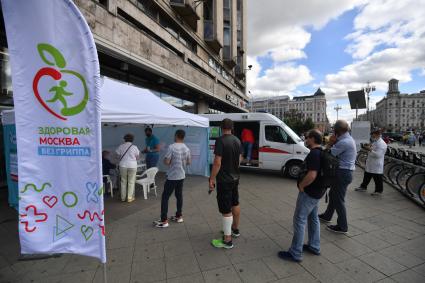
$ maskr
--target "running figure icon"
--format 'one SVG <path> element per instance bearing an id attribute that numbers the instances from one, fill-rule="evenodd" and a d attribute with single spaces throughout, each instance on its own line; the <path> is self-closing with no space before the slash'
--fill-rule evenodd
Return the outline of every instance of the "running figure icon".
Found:
<path id="1" fill-rule="evenodd" d="M 49 100 L 46 101 L 49 102 L 55 102 L 59 100 L 63 105 L 64 109 L 67 109 L 67 103 L 65 97 L 66 96 L 70 96 L 74 94 L 70 92 L 68 92 L 64 89 L 67 87 L 67 82 L 63 80 L 61 80 L 59 84 L 59 86 L 53 86 L 49 91 L 49 92 L 53 92 L 55 93 L 53 98 Z"/>

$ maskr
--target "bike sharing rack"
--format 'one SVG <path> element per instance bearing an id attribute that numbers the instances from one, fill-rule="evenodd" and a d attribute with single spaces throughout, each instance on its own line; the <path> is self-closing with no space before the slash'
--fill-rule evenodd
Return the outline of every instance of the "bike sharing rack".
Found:
<path id="1" fill-rule="evenodd" d="M 417 196 L 409 192 L 406 185 L 404 190 L 399 184 L 394 184 L 386 174 L 388 174 L 389 170 L 385 170 L 385 166 L 389 163 L 393 163 L 394 165 L 399 164 L 403 167 L 411 167 L 415 172 L 406 180 L 406 184 L 408 182 L 409 178 L 417 174 L 421 174 L 425 175 L 425 163 L 422 165 L 415 164 L 411 162 L 406 161 L 396 157 L 389 156 L 388 152 L 396 152 L 396 154 L 400 155 L 400 152 L 408 153 L 408 151 L 401 149 L 396 149 L 389 146 L 386 155 L 385 153 L 385 158 L 387 162 L 384 163 L 384 181 L 398 191 L 403 195 L 421 207 L 425 209 L 425 201 L 420 199 L 419 194 L 424 192 L 420 192 L 425 188 L 425 184 L 419 184 L 419 187 Z M 365 170 L 365 163 L 367 156 L 367 152 L 364 150 L 359 150 L 356 160 L 356 165 Z M 422 162 L 425 161 L 425 154 L 420 154 L 422 157 Z M 400 170 L 400 171 L 397 175 L 401 173 L 404 170 Z"/>

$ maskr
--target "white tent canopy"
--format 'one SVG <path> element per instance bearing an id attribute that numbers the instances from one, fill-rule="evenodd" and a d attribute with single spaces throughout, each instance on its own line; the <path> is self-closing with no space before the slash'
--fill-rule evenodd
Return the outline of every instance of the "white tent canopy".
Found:
<path id="1" fill-rule="evenodd" d="M 203 127 L 209 127 L 209 119 L 183 111 L 169 104 L 161 99 L 149 90 L 125 84 L 105 77 L 101 89 L 101 101 L 102 113 L 101 120 L 105 123 L 120 123 L 143 124 L 169 125 Z"/>

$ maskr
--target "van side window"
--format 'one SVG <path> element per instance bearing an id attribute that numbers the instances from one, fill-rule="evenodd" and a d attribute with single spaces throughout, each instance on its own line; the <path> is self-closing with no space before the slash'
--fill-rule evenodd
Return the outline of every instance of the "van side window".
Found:
<path id="1" fill-rule="evenodd" d="M 288 143 L 288 136 L 284 130 L 281 127 L 277 126 L 265 126 L 265 137 L 267 141 L 281 143 Z"/>

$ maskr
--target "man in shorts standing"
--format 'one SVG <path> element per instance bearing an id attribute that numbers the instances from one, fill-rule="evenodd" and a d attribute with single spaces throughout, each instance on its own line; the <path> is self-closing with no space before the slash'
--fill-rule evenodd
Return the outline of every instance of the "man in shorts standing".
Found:
<path id="1" fill-rule="evenodd" d="M 233 121 L 229 119 L 224 119 L 221 126 L 222 132 L 222 136 L 216 140 L 214 152 L 215 156 L 209 183 L 210 192 L 214 190 L 217 184 L 217 199 L 219 210 L 223 217 L 223 229 L 224 235 L 223 239 L 215 239 L 211 242 L 214 247 L 229 249 L 233 248 L 232 237 L 239 237 L 240 235 L 238 227 L 239 223 L 240 212 L 238 188 L 240 175 L 239 170 L 239 166 L 241 158 L 241 143 L 238 138 L 232 134 L 233 125 Z"/>

